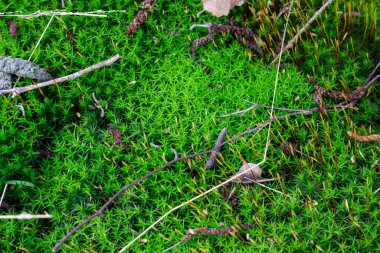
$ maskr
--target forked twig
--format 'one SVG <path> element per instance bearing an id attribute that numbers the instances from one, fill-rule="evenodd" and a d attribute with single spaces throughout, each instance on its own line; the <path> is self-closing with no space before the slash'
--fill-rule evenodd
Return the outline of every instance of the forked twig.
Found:
<path id="1" fill-rule="evenodd" d="M 12 97 L 15 97 L 22 93 L 23 93 L 36 89 L 41 88 L 52 85 L 53 84 L 57 84 L 65 81 L 69 81 L 77 78 L 96 69 L 106 66 L 110 66 L 114 62 L 122 57 L 118 54 L 104 61 L 103 61 L 84 69 L 72 74 L 66 76 L 40 83 L 22 87 L 16 87 L 12 89 L 0 90 L 0 95 L 8 94 L 12 94 Z"/>

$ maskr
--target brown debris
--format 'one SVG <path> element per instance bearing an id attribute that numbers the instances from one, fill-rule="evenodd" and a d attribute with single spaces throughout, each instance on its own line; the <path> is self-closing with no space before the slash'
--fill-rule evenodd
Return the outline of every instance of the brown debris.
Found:
<path id="1" fill-rule="evenodd" d="M 122 140 L 122 132 L 120 130 L 114 129 L 109 129 L 108 132 L 114 136 L 114 145 L 117 146 L 121 146 L 126 149 L 130 149 L 129 148 Z"/>
<path id="2" fill-rule="evenodd" d="M 320 86 L 315 80 L 311 80 L 311 83 L 315 86 L 316 90 L 316 91 L 312 96 L 313 100 L 317 103 L 322 110 L 322 113 L 325 113 L 325 104 L 323 100 L 323 97 L 328 98 L 335 100 L 335 102 L 339 103 L 344 102 L 348 102 L 352 104 L 353 105 L 360 99 L 364 96 L 366 92 L 368 87 L 366 85 L 360 86 L 355 89 L 354 90 L 349 92 L 345 91 L 335 91 L 337 90 L 328 91 Z"/>
<path id="3" fill-rule="evenodd" d="M 353 12 L 347 12 L 342 14 L 341 17 L 341 18 L 346 19 L 353 17 L 362 17 L 362 14 L 359 12 L 351 11 Z"/>
<path id="4" fill-rule="evenodd" d="M 221 195 L 223 198 L 224 199 L 230 202 L 233 207 L 236 208 L 238 206 L 239 202 L 239 197 L 234 194 L 236 189 L 235 186 L 230 192 L 229 187 L 229 185 L 225 185 L 225 187 L 222 187 L 220 190 Z"/>
<path id="5" fill-rule="evenodd" d="M 10 22 L 8 25 L 8 29 L 10 34 L 12 37 L 17 39 L 17 33 L 18 27 L 16 23 L 14 22 Z"/>
<path id="6" fill-rule="evenodd" d="M 353 139 L 360 142 L 373 142 L 380 141 L 380 134 L 376 134 L 363 136 L 357 134 L 353 132 L 350 131 L 346 133 Z"/>
<path id="7" fill-rule="evenodd" d="M 259 57 L 263 57 L 263 51 L 259 48 L 261 41 L 257 35 L 249 28 L 239 27 L 236 21 L 227 20 L 225 25 L 218 24 L 214 23 L 210 23 L 204 26 L 210 31 L 207 36 L 197 39 L 193 42 L 193 46 L 190 50 L 194 57 L 196 54 L 196 49 L 202 45 L 206 44 L 208 42 L 212 41 L 217 31 L 224 33 L 230 33 L 235 36 L 238 41 L 245 46 L 253 50 Z"/>
<path id="8" fill-rule="evenodd" d="M 141 3 L 141 10 L 139 10 L 136 16 L 127 28 L 126 33 L 128 35 L 133 35 L 136 31 L 142 24 L 147 18 L 149 13 L 154 11 L 154 6 L 156 2 L 156 0 L 146 0 Z"/>
<path id="9" fill-rule="evenodd" d="M 252 224 L 246 223 L 239 226 L 230 226 L 224 229 L 210 228 L 205 227 L 193 229 L 189 229 L 186 235 L 177 243 L 171 247 L 162 252 L 166 252 L 172 249 L 180 244 L 188 241 L 193 237 L 197 235 L 209 235 L 228 236 L 233 235 L 238 232 L 243 230 L 247 230 L 254 227 L 254 225 Z"/>

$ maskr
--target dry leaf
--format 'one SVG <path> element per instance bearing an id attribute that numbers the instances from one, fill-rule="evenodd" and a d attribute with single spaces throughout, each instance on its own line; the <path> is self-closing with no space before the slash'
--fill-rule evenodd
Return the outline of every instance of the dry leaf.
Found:
<path id="1" fill-rule="evenodd" d="M 243 172 L 244 171 L 246 171 L 246 173 L 244 173 L 235 179 L 234 182 L 242 182 L 248 184 L 253 182 L 251 181 L 256 181 L 263 178 L 261 178 L 262 172 L 261 168 L 257 165 L 252 163 L 244 163 L 242 167 L 240 169 L 237 174 L 239 174 Z"/>
<path id="2" fill-rule="evenodd" d="M 234 8 L 235 6 L 239 6 L 243 4 L 245 2 L 241 0 L 202 0 L 204 7 L 204 11 L 206 11 L 211 12 L 213 16 L 220 17 L 224 15 L 227 16 L 229 13 L 230 9 Z"/>

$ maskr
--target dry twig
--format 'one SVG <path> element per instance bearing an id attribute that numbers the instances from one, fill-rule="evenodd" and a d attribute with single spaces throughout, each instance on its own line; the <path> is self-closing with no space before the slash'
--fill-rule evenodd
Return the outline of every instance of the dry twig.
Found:
<path id="1" fill-rule="evenodd" d="M 220 152 L 221 148 L 220 144 L 222 143 L 225 136 L 227 132 L 227 128 L 223 128 L 219 135 L 215 144 L 214 151 L 210 156 L 206 163 L 206 168 L 210 169 L 211 168 L 212 168 L 215 162 L 217 156 Z"/>
<path id="2" fill-rule="evenodd" d="M 84 69 L 72 74 L 66 76 L 40 83 L 22 87 L 16 87 L 12 89 L 0 90 L 0 95 L 8 94 L 12 94 L 12 97 L 15 97 L 22 93 L 23 93 L 36 89 L 41 88 L 66 81 L 70 81 L 79 77 L 94 70 L 102 67 L 111 65 L 113 63 L 122 57 L 118 54 L 104 61 L 103 61 Z"/>
<path id="3" fill-rule="evenodd" d="M 353 139 L 360 142 L 373 142 L 380 141 L 380 134 L 366 135 L 365 136 L 359 135 L 353 132 L 350 131 L 346 133 Z"/>
<path id="4" fill-rule="evenodd" d="M 272 65 L 277 62 L 282 54 L 293 46 L 293 45 L 298 39 L 306 30 L 310 25 L 332 2 L 332 0 L 326 0 L 324 4 L 310 19 L 301 29 L 288 43 L 283 49 L 270 64 L 271 65 Z"/>

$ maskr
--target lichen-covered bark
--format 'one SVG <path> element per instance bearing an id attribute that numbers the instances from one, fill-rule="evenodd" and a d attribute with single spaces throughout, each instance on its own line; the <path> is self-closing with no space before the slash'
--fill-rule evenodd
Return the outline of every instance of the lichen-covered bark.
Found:
<path id="1" fill-rule="evenodd" d="M 51 80 L 52 78 L 48 72 L 35 64 L 29 61 L 24 60 L 19 58 L 5 57 L 1 57 L 0 55 L 0 72 L 8 73 L 9 74 L 13 74 L 21 77 L 25 77 L 37 80 L 39 82 L 48 81 L 46 80 Z"/>
<path id="2" fill-rule="evenodd" d="M 0 90 L 4 89 L 8 89 L 12 88 L 11 74 L 3 72 L 0 71 Z"/>

